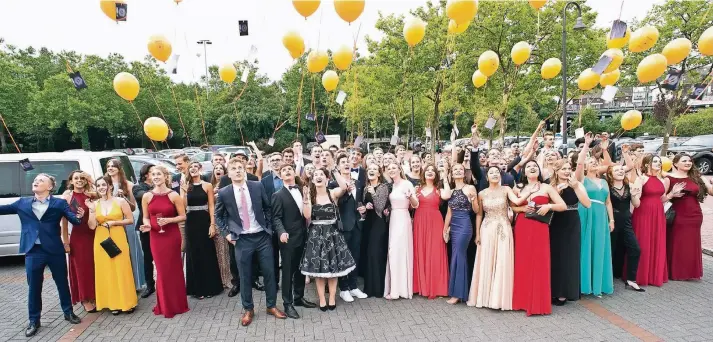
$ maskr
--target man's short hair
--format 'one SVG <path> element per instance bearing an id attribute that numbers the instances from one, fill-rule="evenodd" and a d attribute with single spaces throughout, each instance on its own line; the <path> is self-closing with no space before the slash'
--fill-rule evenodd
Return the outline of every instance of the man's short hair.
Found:
<path id="1" fill-rule="evenodd" d="M 329 148 L 330 149 L 334 148 L 338 150 L 339 150 L 339 147 L 336 145 L 330 145 Z"/>
<path id="2" fill-rule="evenodd" d="M 277 170 L 280 174 L 284 168 L 289 167 L 293 169 L 293 172 L 295 168 L 294 167 L 292 164 L 284 163 L 282 163 L 282 165 L 281 163 L 277 169 Z"/>
<path id="3" fill-rule="evenodd" d="M 395 151 L 398 152 L 398 151 L 404 149 L 402 150 L 406 150 L 405 146 L 401 145 L 397 145 L 395 148 Z"/>
<path id="4" fill-rule="evenodd" d="M 244 167 L 245 167 L 245 162 L 244 162 L 236 157 L 234 157 L 229 160 L 228 165 L 229 167 L 234 165 L 238 164 Z"/>
<path id="5" fill-rule="evenodd" d="M 179 154 L 175 156 L 174 155 L 174 160 L 182 160 L 182 161 L 187 163 L 190 162 L 190 158 L 185 154 Z"/>
<path id="6" fill-rule="evenodd" d="M 291 146 L 293 146 L 297 143 L 303 144 L 302 143 L 300 140 L 294 140 L 291 144 Z"/>
<path id="7" fill-rule="evenodd" d="M 336 164 L 340 164 L 338 163 L 343 159 L 347 158 L 347 162 L 348 160 L 348 155 L 343 153 L 341 153 L 337 155 L 336 160 Z"/>
<path id="8" fill-rule="evenodd" d="M 332 158 L 334 158 L 335 157 L 333 152 L 332 151 L 328 149 L 324 149 L 323 151 L 322 149 L 322 153 L 326 153 L 325 152 L 329 153 Z"/>
<path id="9" fill-rule="evenodd" d="M 283 149 L 281 153 L 283 157 L 287 153 L 294 155 L 294 150 L 291 148 L 287 148 Z"/>
<path id="10" fill-rule="evenodd" d="M 373 153 L 375 153 L 377 151 L 381 151 L 382 153 L 384 152 L 382 148 L 381 147 L 377 147 L 373 149 Z"/>
<path id="11" fill-rule="evenodd" d="M 360 157 L 363 157 L 364 153 L 363 155 L 363 151 L 362 149 L 358 147 L 353 147 L 351 151 L 352 153 L 356 153 L 360 155 Z"/>
<path id="12" fill-rule="evenodd" d="M 51 187 L 50 190 L 54 190 L 56 186 L 56 181 L 55 177 L 46 173 L 41 173 L 36 176 L 37 177 L 42 176 L 48 178 Z"/>
<path id="13" fill-rule="evenodd" d="M 220 157 L 226 158 L 224 157 L 226 156 L 222 153 L 218 152 L 214 152 L 211 157 L 211 159 L 212 159 L 219 156 Z"/>
<path id="14" fill-rule="evenodd" d="M 554 133 L 551 131 L 545 131 L 543 135 L 545 137 L 550 136 L 554 136 Z"/>

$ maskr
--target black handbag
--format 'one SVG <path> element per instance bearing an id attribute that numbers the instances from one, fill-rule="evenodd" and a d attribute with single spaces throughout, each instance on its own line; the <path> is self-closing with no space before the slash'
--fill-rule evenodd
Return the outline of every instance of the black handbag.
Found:
<path id="1" fill-rule="evenodd" d="M 122 253 L 121 249 L 116 244 L 111 237 L 112 236 L 108 236 L 104 241 L 100 242 L 101 247 L 103 248 L 110 258 L 113 258 L 117 256 Z M 106 228 L 110 231 L 109 227 Z"/>
<path id="2" fill-rule="evenodd" d="M 549 211 L 544 215 L 540 215 L 535 212 L 531 213 L 526 213 L 524 217 L 535 220 L 549 225 L 551 222 L 553 215 L 553 211 Z"/>
<path id="3" fill-rule="evenodd" d="M 671 227 L 672 226 L 676 216 L 676 212 L 673 208 L 671 205 L 665 213 L 666 223 L 667 227 Z"/>

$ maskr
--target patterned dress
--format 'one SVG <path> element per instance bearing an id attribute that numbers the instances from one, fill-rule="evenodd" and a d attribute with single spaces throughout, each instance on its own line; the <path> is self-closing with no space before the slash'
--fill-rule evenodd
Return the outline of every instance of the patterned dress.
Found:
<path id="1" fill-rule="evenodd" d="M 339 231 L 336 212 L 337 208 L 332 202 L 328 204 L 314 204 L 312 210 L 312 220 L 309 229 L 308 236 L 305 246 L 303 258 L 300 267 L 301 272 L 305 275 L 312 277 L 323 278 L 334 278 L 344 276 L 350 273 L 356 267 L 356 263 L 352 256 L 344 239 L 343 234 Z"/>

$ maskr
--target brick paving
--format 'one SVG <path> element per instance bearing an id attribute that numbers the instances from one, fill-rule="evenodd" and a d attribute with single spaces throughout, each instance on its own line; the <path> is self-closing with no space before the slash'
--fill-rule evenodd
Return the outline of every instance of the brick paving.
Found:
<path id="1" fill-rule="evenodd" d="M 701 206 L 703 213 L 704 217 L 704 221 L 702 227 L 702 246 L 705 253 L 713 256 L 713 197 L 708 196 L 704 203 L 703 202 Z"/>

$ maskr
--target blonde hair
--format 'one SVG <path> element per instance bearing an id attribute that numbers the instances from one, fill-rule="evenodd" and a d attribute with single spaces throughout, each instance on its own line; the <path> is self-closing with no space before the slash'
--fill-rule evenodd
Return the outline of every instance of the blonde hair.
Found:
<path id="1" fill-rule="evenodd" d="M 159 170 L 165 177 L 165 184 L 170 190 L 171 186 L 171 175 L 167 169 L 163 166 L 159 165 L 154 165 L 152 168 L 156 170 Z"/>

